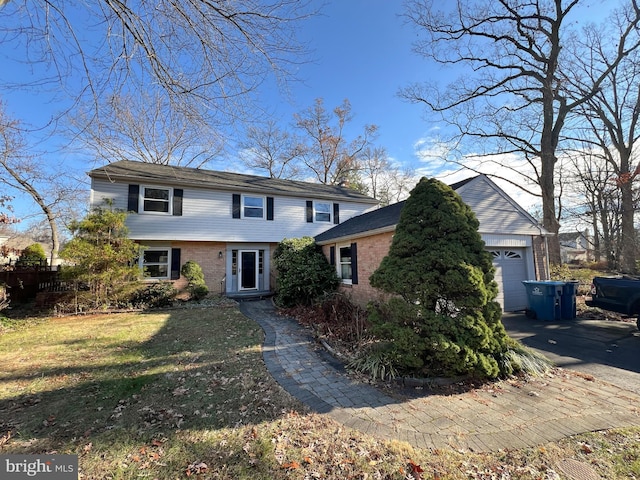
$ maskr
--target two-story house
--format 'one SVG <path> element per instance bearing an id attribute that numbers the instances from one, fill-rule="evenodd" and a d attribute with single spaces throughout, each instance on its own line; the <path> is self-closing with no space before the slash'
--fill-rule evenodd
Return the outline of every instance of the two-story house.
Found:
<path id="1" fill-rule="evenodd" d="M 209 290 L 229 295 L 266 294 L 274 288 L 274 273 L 272 267 L 272 254 L 278 243 L 285 238 L 313 237 L 342 222 L 376 207 L 375 199 L 343 187 L 208 170 L 169 166 L 130 161 L 118 161 L 90 171 L 91 185 L 90 207 L 102 206 L 105 199 L 111 199 L 115 208 L 130 211 L 127 221 L 129 237 L 142 245 L 139 263 L 147 279 L 179 280 L 181 267 L 188 259 L 196 262 L 202 267 Z"/>

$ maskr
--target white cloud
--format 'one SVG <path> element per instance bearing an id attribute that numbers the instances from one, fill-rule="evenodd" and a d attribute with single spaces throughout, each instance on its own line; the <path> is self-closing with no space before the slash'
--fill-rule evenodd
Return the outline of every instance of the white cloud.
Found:
<path id="1" fill-rule="evenodd" d="M 532 192 L 538 192 L 540 188 L 530 180 L 534 175 L 533 167 L 525 160 L 515 154 L 505 154 L 488 157 L 475 154 L 469 154 L 462 157 L 451 149 L 450 146 L 434 139 L 423 138 L 414 143 L 415 153 L 420 163 L 416 171 L 419 176 L 434 177 L 448 184 L 452 184 L 481 173 L 488 176 L 513 199 L 527 211 L 533 211 L 541 205 L 541 199 L 523 190 L 520 186 Z"/>

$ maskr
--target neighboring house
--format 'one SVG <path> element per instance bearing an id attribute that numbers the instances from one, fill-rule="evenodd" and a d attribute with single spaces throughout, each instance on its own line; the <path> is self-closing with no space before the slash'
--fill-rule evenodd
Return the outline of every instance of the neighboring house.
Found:
<path id="1" fill-rule="evenodd" d="M 521 207 L 484 174 L 450 185 L 472 209 L 479 221 L 479 231 L 487 250 L 493 255 L 493 263 L 496 269 L 495 278 L 499 288 L 498 300 L 504 311 L 515 311 L 527 308 L 527 295 L 522 280 L 548 279 L 548 262 L 545 236 L 549 234 Z M 326 256 L 336 269 L 343 282 L 342 289 L 349 292 L 355 302 L 363 304 L 380 296 L 380 292 L 369 285 L 368 279 L 388 253 L 404 202 L 400 202 L 353 218 L 315 237 L 317 243 L 321 245 Z"/>
<path id="2" fill-rule="evenodd" d="M 559 237 L 561 260 L 564 263 L 569 263 L 586 262 L 593 259 L 593 245 L 588 230 L 583 231 L 585 232 L 573 232 L 559 233 L 558 237 Z"/>
<path id="3" fill-rule="evenodd" d="M 27 247 L 36 243 L 40 243 L 48 257 L 50 259 L 51 246 L 40 242 L 37 242 L 30 236 L 18 232 L 13 234 L 6 234 L 0 235 L 0 266 L 14 265 L 19 258 L 23 250 Z"/>
<path id="4" fill-rule="evenodd" d="M 147 279 L 176 280 L 180 277 L 180 268 L 188 260 L 195 261 L 202 267 L 207 285 L 211 291 L 233 296 L 247 294 L 266 294 L 273 290 L 275 277 L 272 266 L 272 255 L 277 244 L 285 238 L 312 237 L 354 216 L 361 214 L 377 205 L 375 199 L 343 187 L 268 178 L 241 174 L 128 161 L 119 161 L 91 171 L 91 207 L 99 207 L 109 198 L 115 208 L 130 211 L 127 221 L 129 237 L 145 247 L 141 252 L 139 263 Z"/>

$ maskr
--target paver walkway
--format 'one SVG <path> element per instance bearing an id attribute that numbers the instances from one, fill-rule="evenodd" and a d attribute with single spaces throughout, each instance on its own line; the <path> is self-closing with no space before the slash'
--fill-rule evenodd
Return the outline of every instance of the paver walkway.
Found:
<path id="1" fill-rule="evenodd" d="M 501 449 L 529 447 L 585 432 L 635 425 L 640 426 L 640 396 L 597 379 L 567 371 L 560 374 L 523 382 L 515 381 L 501 381 L 489 387 L 453 395 L 431 394 L 408 400 L 398 400 L 371 386 L 348 377 L 335 360 L 294 320 L 277 315 L 270 301 L 244 301 L 239 305 L 242 313 L 260 324 L 265 333 L 263 356 L 268 369 L 281 386 L 316 412 L 326 414 L 347 426 L 378 437 L 401 440 L 421 448 L 452 448 L 483 452 Z"/>

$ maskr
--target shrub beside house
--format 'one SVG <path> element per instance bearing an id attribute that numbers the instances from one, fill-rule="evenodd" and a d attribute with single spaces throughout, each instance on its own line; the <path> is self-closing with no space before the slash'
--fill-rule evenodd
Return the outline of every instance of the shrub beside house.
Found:
<path id="1" fill-rule="evenodd" d="M 547 231 L 532 217 L 491 180 L 482 174 L 450 186 L 473 211 L 479 222 L 478 230 L 487 250 L 492 256 L 499 293 L 497 299 L 504 311 L 516 311 L 527 308 L 526 291 L 521 282 L 525 280 L 543 280 L 549 278 L 549 268 L 546 244 Z M 371 300 L 380 298 L 383 293 L 371 286 L 368 279 L 388 253 L 405 202 L 400 202 L 352 218 L 316 236 L 315 240 L 322 247 L 326 257 L 334 266 L 342 282 L 341 289 L 358 304 L 365 305 Z"/>

